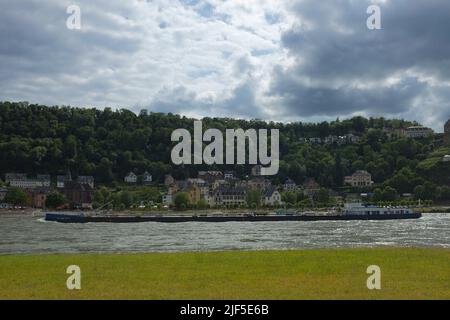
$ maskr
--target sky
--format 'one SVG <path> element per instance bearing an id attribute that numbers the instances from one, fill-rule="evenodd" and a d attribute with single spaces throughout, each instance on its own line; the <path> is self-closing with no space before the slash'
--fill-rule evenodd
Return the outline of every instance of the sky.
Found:
<path id="1" fill-rule="evenodd" d="M 296 121 L 313 122 L 348 118 L 357 115 L 415 120 L 440 132 L 450 115 L 450 0 L 153 0 L 73 0 L 1 0 L 0 5 L 0 101 L 22 101 L 50 105 L 69 105 L 78 107 L 125 108 L 138 112 L 142 109 L 157 112 L 171 112 L 193 117 L 227 117 L 291 122 Z M 366 9 L 371 5 L 379 6 L 381 14 L 381 29 L 370 30 L 365 23 L 370 16 Z M 80 29 L 67 28 L 67 19 L 71 17 L 66 8 L 76 4 L 81 11 Z"/>

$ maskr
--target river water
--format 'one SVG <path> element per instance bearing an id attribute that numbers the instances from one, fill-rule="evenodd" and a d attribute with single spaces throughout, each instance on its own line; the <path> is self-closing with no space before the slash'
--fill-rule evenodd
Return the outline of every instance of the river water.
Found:
<path id="1" fill-rule="evenodd" d="M 450 248 L 450 214 L 434 214 L 425 214 L 421 219 L 377 221 L 328 221 L 306 222 L 247 222 L 205 223 L 193 222 L 174 224 L 154 223 L 110 224 L 106 223 L 64 224 L 43 221 L 43 219 L 29 216 L 0 216 L 0 254 L 86 253 L 91 252 L 157 252 L 190 251 L 288 249 L 371 247 L 377 246 L 426 247 L 439 247 Z"/>

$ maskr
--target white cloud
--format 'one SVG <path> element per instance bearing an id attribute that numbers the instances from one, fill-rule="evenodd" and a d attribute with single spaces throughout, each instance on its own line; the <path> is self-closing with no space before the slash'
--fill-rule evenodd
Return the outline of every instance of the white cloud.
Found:
<path id="1" fill-rule="evenodd" d="M 229 97 L 249 76 L 263 85 L 267 85 L 271 67 L 282 60 L 283 53 L 279 46 L 280 35 L 286 13 L 279 1 L 137 1 L 77 1 L 82 13 L 82 31 L 66 30 L 65 25 L 67 1 L 48 1 L 44 3 L 33 0 L 27 4 L 14 2 L 1 5 L 1 17 L 14 19 L 14 24 L 7 26 L 5 22 L 3 37 L 11 33 L 17 35 L 17 42 L 11 43 L 14 50 L 20 51 L 21 59 L 9 55 L 4 63 L 9 63 L 15 74 L 13 79 L 3 76 L 0 85 L 2 93 L 1 99 L 22 100 L 51 104 L 69 104 L 77 106 L 131 106 L 153 104 L 161 92 L 182 87 L 198 96 Z M 21 33 L 35 32 L 40 42 L 25 44 L 30 37 L 20 38 Z M 276 23 L 266 20 L 267 14 L 275 15 L 279 18 Z M 208 4 L 213 14 L 205 15 L 201 8 Z M 36 10 L 33 16 L 26 14 L 27 6 Z M 244 61 L 248 68 L 238 72 Z M 254 89 L 262 94 L 263 86 Z M 202 111 L 197 108 L 200 116 Z"/>

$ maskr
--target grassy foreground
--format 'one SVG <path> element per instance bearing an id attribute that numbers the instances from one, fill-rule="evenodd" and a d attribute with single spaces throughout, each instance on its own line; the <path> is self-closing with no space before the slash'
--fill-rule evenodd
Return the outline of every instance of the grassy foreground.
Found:
<path id="1" fill-rule="evenodd" d="M 171 253 L 88 255 L 8 256 L 0 256 L 0 299 L 433 299 L 450 299 L 450 249 L 385 248 L 373 249 L 356 249 L 246 252 L 241 251 L 196 253 Z M 70 265 L 80 265 L 82 290 L 69 291 L 66 287 L 66 268 Z M 366 286 L 367 275 L 366 270 L 369 265 L 378 265 L 381 269 L 381 290 L 368 290 Z"/>

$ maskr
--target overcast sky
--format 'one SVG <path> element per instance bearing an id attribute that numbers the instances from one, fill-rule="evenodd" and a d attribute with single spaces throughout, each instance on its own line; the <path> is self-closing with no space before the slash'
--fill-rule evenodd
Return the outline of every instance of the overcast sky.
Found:
<path id="1" fill-rule="evenodd" d="M 125 1 L 105 0 L 1 0 L 0 5 L 0 100 L 21 101 L 51 105 L 69 105 L 83 107 L 123 107 L 138 111 L 142 109 L 178 113 L 193 117 L 220 116 L 285 121 L 315 121 L 341 119 L 355 115 L 392 117 L 416 120 L 441 132 L 446 119 L 450 118 L 450 1 L 446 0 L 285 0 L 129 0 Z M 366 9 L 372 3 L 381 7 L 381 30 L 368 30 Z M 81 8 L 81 30 L 71 30 L 66 27 L 67 7 L 73 4 Z"/>

